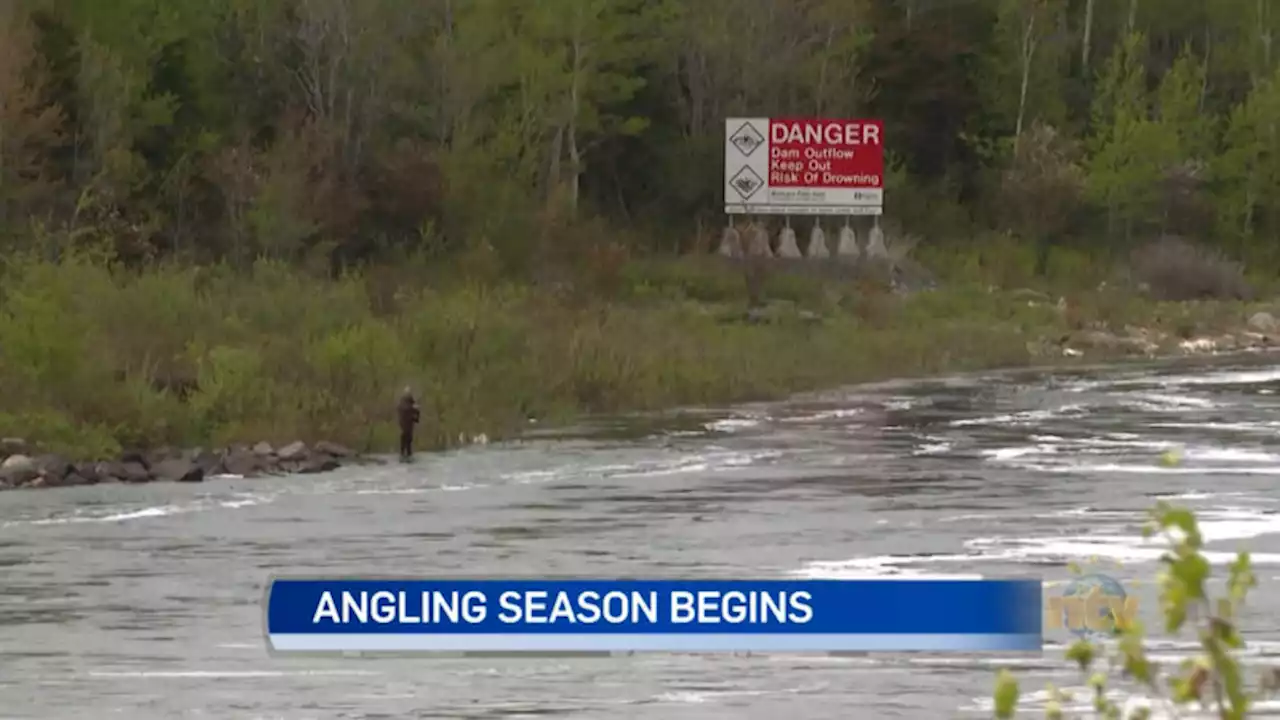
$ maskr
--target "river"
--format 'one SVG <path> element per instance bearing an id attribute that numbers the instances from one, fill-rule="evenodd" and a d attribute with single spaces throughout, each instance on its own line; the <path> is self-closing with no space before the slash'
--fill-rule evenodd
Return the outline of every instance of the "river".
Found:
<path id="1" fill-rule="evenodd" d="M 995 667 L 1016 664 L 1033 709 L 1046 682 L 1080 685 L 1055 648 L 1037 657 L 644 655 L 569 659 L 271 659 L 263 648 L 261 599 L 269 574 L 449 574 L 699 577 L 1037 576 L 1060 582 L 1071 560 L 1117 577 L 1139 596 L 1148 625 L 1154 623 L 1152 585 L 1160 549 L 1140 538 L 1141 513 L 1162 497 L 1197 509 L 1216 561 L 1245 546 L 1253 551 L 1260 586 L 1245 620 L 1252 666 L 1280 663 L 1280 368 L 1267 356 L 1208 363 L 982 375 L 858 387 L 771 404 L 614 420 L 508 443 L 420 457 L 415 464 L 345 469 L 327 475 L 256 480 L 218 479 L 198 485 L 105 486 L 0 493 L 0 718 L 288 718 L 464 718 L 551 717 L 663 719 L 988 717 Z M 1156 656 L 1169 661 L 1187 653 L 1188 642 L 1159 642 Z M 1164 468 L 1158 456 L 1171 446 L 1183 449 L 1182 465 Z"/>

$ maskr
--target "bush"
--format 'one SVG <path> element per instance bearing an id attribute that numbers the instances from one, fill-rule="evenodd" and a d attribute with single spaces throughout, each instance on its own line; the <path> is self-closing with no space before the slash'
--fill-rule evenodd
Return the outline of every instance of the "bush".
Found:
<path id="1" fill-rule="evenodd" d="M 1218 252 L 1176 236 L 1167 236 L 1134 250 L 1131 259 L 1131 267 L 1134 279 L 1146 285 L 1153 296 L 1159 300 L 1178 301 L 1202 299 L 1223 299 L 1246 300 L 1251 298 L 1253 293 L 1245 279 L 1242 265 L 1224 257 Z"/>
<path id="2" fill-rule="evenodd" d="M 1248 686 L 1237 653 L 1246 646 L 1236 625 L 1237 612 L 1256 583 L 1248 552 L 1241 552 L 1227 568 L 1226 597 L 1212 598 L 1207 587 L 1213 571 L 1201 551 L 1204 541 L 1192 512 L 1160 502 L 1152 511 L 1144 535 L 1163 533 L 1170 541 L 1170 550 L 1161 559 L 1165 567 L 1159 578 L 1161 604 L 1166 632 L 1175 634 L 1191 629 L 1201 642 L 1201 655 L 1184 661 L 1178 668 L 1162 675 L 1162 669 L 1147 656 L 1141 622 L 1126 624 L 1116 617 L 1114 654 L 1105 670 L 1097 669 L 1101 648 L 1084 639 L 1069 647 L 1066 657 L 1077 664 L 1092 689 L 1094 710 L 1104 718 L 1122 718 L 1121 706 L 1109 695 L 1108 685 L 1114 675 L 1135 682 L 1170 709 L 1173 716 L 1195 703 L 1224 720 L 1238 720 L 1247 716 L 1254 703 L 1280 689 L 1280 669 L 1268 668 L 1253 689 Z M 994 694 L 995 716 L 1002 719 L 1014 717 L 1020 693 L 1017 680 L 1006 668 L 999 671 Z M 1060 705 L 1071 697 L 1050 685 L 1046 718 L 1064 718 Z M 1151 717 L 1154 707 L 1134 709 L 1128 717 L 1134 719 Z"/>

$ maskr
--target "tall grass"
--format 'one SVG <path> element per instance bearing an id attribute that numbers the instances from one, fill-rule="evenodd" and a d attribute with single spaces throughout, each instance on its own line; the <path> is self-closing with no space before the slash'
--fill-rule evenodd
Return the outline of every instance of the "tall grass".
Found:
<path id="1" fill-rule="evenodd" d="M 532 420 L 557 421 L 584 414 L 761 399 L 836 384 L 895 376 L 1027 364 L 1027 340 L 1061 332 L 1064 320 L 1050 304 L 1013 300 L 972 283 L 906 300 L 841 280 L 784 274 L 769 277 L 765 294 L 785 307 L 764 324 L 742 322 L 744 281 L 740 272 L 722 263 L 693 261 L 629 262 L 617 273 L 608 299 L 519 284 L 441 280 L 443 274 L 412 264 L 324 278 L 282 263 L 260 262 L 249 271 L 220 266 L 161 265 L 135 272 L 83 255 L 52 262 L 35 256 L 13 256 L 0 269 L 0 435 L 23 437 L 47 450 L 87 458 L 131 448 L 332 439 L 371 451 L 394 447 L 393 402 L 400 387 L 413 385 L 423 406 L 422 443 L 443 448 L 480 433 L 500 438 Z M 786 308 L 816 310 L 818 323 Z"/>
<path id="2" fill-rule="evenodd" d="M 6 262 L 0 287 L 0 433 L 38 441 L 51 450 L 84 456 L 106 455 L 128 447 L 330 438 L 373 450 L 392 446 L 392 401 L 402 385 L 413 385 L 424 405 L 422 436 L 428 446 L 443 447 L 481 432 L 500 437 L 535 418 L 557 420 L 573 415 L 758 398 L 849 380 L 950 368 L 966 355 L 976 365 L 1018 361 L 1024 354 L 1019 326 L 994 324 L 983 316 L 937 323 L 924 333 L 908 310 L 842 311 L 851 301 L 807 281 L 778 279 L 771 293 L 826 312 L 830 319 L 815 325 L 784 316 L 763 326 L 733 320 L 743 281 L 732 269 L 676 264 L 630 267 L 619 301 L 567 299 L 550 291 L 519 285 L 459 283 L 424 287 L 392 273 L 367 273 L 322 280 L 282 264 L 260 262 L 249 273 L 225 267 L 158 266 L 139 273 L 81 256 L 52 262 L 24 255 Z"/>

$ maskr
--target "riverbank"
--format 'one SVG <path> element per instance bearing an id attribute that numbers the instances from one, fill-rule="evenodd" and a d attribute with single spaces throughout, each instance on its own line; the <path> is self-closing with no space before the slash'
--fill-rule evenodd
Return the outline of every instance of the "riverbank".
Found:
<path id="1" fill-rule="evenodd" d="M 5 273 L 0 331 L 0 437 L 8 438 L 0 487 L 50 486 L 108 481 L 194 480 L 217 476 L 320 471 L 394 449 L 393 401 L 400 387 L 412 385 L 424 406 L 418 444 L 424 451 L 513 436 L 529 426 L 563 423 L 585 415 L 770 399 L 841 384 L 963 371 L 1229 351 L 1269 346 L 1280 337 L 1276 307 L 1266 302 L 1156 303 L 1130 291 L 1102 288 L 1068 296 L 1028 289 L 1005 291 L 966 282 L 904 295 L 845 278 L 779 272 L 765 278 L 761 291 L 768 304 L 745 312 L 742 270 L 713 258 L 621 265 L 589 294 L 523 285 L 471 282 L 424 282 L 411 268 L 390 268 L 331 281 L 280 265 L 261 264 L 252 272 L 174 266 L 129 273 L 87 260 L 11 262 Z"/>

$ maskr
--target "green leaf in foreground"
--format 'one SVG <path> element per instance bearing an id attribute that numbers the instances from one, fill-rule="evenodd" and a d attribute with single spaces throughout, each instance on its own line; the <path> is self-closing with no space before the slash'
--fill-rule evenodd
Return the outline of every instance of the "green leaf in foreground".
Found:
<path id="1" fill-rule="evenodd" d="M 1268 669 L 1252 684 L 1235 653 L 1246 646 L 1235 620 L 1249 590 L 1257 585 L 1249 554 L 1242 551 L 1226 568 L 1226 595 L 1214 598 L 1208 590 L 1214 569 L 1201 551 L 1204 542 L 1193 512 L 1161 503 L 1151 511 L 1151 522 L 1143 532 L 1147 537 L 1160 533 L 1170 541 L 1158 579 L 1161 611 L 1166 631 L 1175 636 L 1187 630 L 1199 641 L 1200 653 L 1182 663 L 1172 674 L 1161 674 L 1161 668 L 1148 657 L 1142 622 L 1117 624 L 1114 647 L 1109 656 L 1103 656 L 1103 648 L 1083 639 L 1070 645 L 1064 657 L 1078 667 L 1093 695 L 1093 709 L 1101 718 L 1122 718 L 1121 704 L 1107 696 L 1114 680 L 1135 686 L 1134 692 L 1154 698 L 1150 706 L 1136 707 L 1127 714 L 1130 720 L 1149 718 L 1161 705 L 1175 717 L 1189 710 L 1208 711 L 1221 720 L 1243 720 L 1259 699 L 1280 691 L 1280 670 Z M 994 704 L 997 718 L 1013 717 L 1019 697 L 1017 679 L 1007 670 L 1001 670 L 996 685 Z M 1063 694 L 1051 687 L 1044 716 L 1063 719 Z"/>

